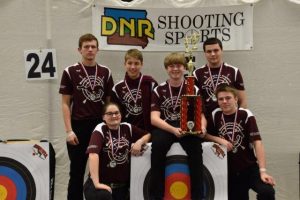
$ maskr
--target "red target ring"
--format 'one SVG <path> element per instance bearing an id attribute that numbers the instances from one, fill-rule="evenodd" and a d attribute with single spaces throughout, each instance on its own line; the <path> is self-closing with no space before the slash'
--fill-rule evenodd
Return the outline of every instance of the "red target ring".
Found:
<path id="1" fill-rule="evenodd" d="M 0 196 L 1 194 L 0 199 L 13 200 L 24 200 L 22 199 L 31 200 L 35 200 L 36 198 L 36 188 L 35 184 L 34 179 L 30 172 L 24 165 L 17 161 L 13 159 L 6 157 L 0 157 Z"/>
<path id="2" fill-rule="evenodd" d="M 165 199 L 173 199 L 180 200 L 187 199 L 191 199 L 191 195 L 190 190 L 191 186 L 190 185 L 190 178 L 189 174 L 185 174 L 184 172 L 176 172 L 172 174 L 171 174 L 166 177 L 165 184 Z M 178 167 L 176 166 L 169 166 L 172 167 L 175 169 Z"/>
<path id="3" fill-rule="evenodd" d="M 8 199 L 6 200 L 16 199 L 16 194 L 17 194 L 16 190 L 16 186 L 12 180 L 4 176 L 0 176 L 0 199 Z"/>
<path id="4" fill-rule="evenodd" d="M 165 180 L 165 199 L 172 200 L 182 200 L 191 199 L 191 194 L 190 175 L 188 170 L 188 165 L 187 156 L 181 155 L 173 155 L 167 157 L 166 163 Z M 212 176 L 207 168 L 203 164 L 203 184 L 204 200 L 213 200 L 215 193 L 215 185 Z M 145 200 L 150 200 L 150 180 L 151 174 L 149 170 L 145 178 L 143 188 L 143 195 Z"/>

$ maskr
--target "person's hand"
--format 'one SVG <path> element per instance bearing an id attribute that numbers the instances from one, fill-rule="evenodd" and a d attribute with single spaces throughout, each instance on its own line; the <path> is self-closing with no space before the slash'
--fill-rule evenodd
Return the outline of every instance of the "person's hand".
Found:
<path id="1" fill-rule="evenodd" d="M 141 139 L 139 140 L 138 140 L 134 143 L 132 144 L 131 149 L 131 154 L 135 156 L 139 156 L 142 155 L 143 151 L 142 153 L 142 147 L 144 144 L 144 143 Z"/>
<path id="2" fill-rule="evenodd" d="M 110 192 L 111 194 L 112 192 L 111 186 L 110 188 L 108 185 L 100 183 L 99 183 L 95 185 L 95 188 L 98 189 L 104 189 Z"/>
<path id="3" fill-rule="evenodd" d="M 267 172 L 260 172 L 260 176 L 262 181 L 267 184 L 269 184 L 273 186 L 276 184 L 274 178 L 266 173 Z"/>
<path id="4" fill-rule="evenodd" d="M 197 134 L 200 138 L 204 138 L 207 132 L 206 128 L 204 127 L 202 127 L 201 130 L 201 132 L 197 132 Z"/>
<path id="5" fill-rule="evenodd" d="M 75 133 L 71 130 L 72 131 L 68 131 L 67 134 L 68 134 L 66 139 L 69 144 L 72 145 L 78 145 L 79 143 L 79 141 Z"/>
<path id="6" fill-rule="evenodd" d="M 181 128 L 177 128 L 175 126 L 172 132 L 175 136 L 179 138 L 185 135 L 185 134 L 182 130 Z"/>
<path id="7" fill-rule="evenodd" d="M 220 144 L 225 146 L 227 148 L 227 152 L 228 152 L 232 151 L 233 147 L 233 144 L 227 140 L 223 138 L 220 138 Z"/>

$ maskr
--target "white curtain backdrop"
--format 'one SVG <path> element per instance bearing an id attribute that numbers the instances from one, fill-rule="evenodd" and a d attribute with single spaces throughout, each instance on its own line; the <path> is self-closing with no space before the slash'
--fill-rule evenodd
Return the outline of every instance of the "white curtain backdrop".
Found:
<path id="1" fill-rule="evenodd" d="M 114 5 L 128 7 L 161 7 L 166 8 L 175 7 L 179 8 L 234 5 L 250 3 L 254 4 L 253 40 L 254 48 L 249 51 L 225 51 L 224 60 L 240 69 L 244 78 L 249 107 L 256 117 L 266 150 L 267 166 L 268 172 L 273 175 L 277 182 L 276 188 L 276 198 L 280 200 L 292 200 L 299 199 L 299 157 L 300 125 L 299 121 L 300 109 L 299 93 L 300 89 L 300 58 L 299 54 L 300 44 L 300 0 L 294 0 L 181 0 L 135 0 L 131 2 L 123 2 L 119 0 L 48 0 L 44 1 L 36 0 L 0 0 L 0 58 L 1 62 L 0 77 L 0 139 L 24 138 L 40 140 L 47 139 L 52 143 L 56 152 L 56 159 L 55 200 L 66 200 L 69 165 L 67 151 L 65 143 L 65 133 L 61 111 L 61 97 L 58 92 L 62 72 L 65 67 L 79 60 L 80 56 L 77 51 L 78 39 L 82 34 L 92 31 L 92 15 L 91 6 L 96 2 L 110 6 Z M 24 50 L 33 49 L 46 49 L 51 48 L 56 49 L 58 79 L 51 80 L 27 81 L 25 77 Z M 160 83 L 167 78 L 163 65 L 163 60 L 167 52 L 145 52 L 143 73 L 151 75 Z M 100 51 L 97 61 L 108 66 L 112 69 L 113 76 L 115 83 L 124 77 L 123 57 L 124 51 Z M 196 65 L 199 66 L 205 63 L 205 59 L 201 51 L 196 57 Z M 252 192 L 251 199 L 255 199 Z"/>

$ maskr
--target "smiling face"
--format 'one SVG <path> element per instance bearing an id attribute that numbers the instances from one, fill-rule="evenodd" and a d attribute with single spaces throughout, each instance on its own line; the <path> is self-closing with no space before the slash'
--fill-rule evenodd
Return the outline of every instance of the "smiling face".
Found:
<path id="1" fill-rule="evenodd" d="M 186 68 L 186 59 L 184 56 L 184 54 L 177 52 L 172 52 L 165 57 L 164 61 L 164 65 L 167 72 L 169 76 L 171 81 L 182 81 Z"/>
<path id="2" fill-rule="evenodd" d="M 113 104 L 110 104 L 106 107 L 105 111 L 103 115 L 103 119 L 106 123 L 107 126 L 111 129 L 117 129 L 119 127 L 121 120 L 121 114 L 119 109 L 117 105 Z"/>
<path id="3" fill-rule="evenodd" d="M 218 104 L 221 109 L 222 109 L 223 113 L 228 115 L 231 114 L 235 113 L 237 109 L 237 105 L 238 99 L 233 93 L 225 91 L 222 91 L 217 94 Z"/>
<path id="4" fill-rule="evenodd" d="M 167 68 L 166 69 L 169 76 L 171 80 L 177 81 L 178 80 L 182 80 L 183 77 L 185 72 L 185 66 L 182 64 L 174 64 L 167 66 Z"/>
<path id="5" fill-rule="evenodd" d="M 143 65 L 142 61 L 137 58 L 133 57 L 129 57 L 125 62 L 125 68 L 127 73 L 130 78 L 135 79 L 139 77 L 141 69 Z"/>

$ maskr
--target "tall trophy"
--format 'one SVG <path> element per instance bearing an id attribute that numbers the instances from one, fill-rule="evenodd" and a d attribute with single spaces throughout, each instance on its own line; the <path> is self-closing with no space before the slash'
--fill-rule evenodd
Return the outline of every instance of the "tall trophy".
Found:
<path id="1" fill-rule="evenodd" d="M 201 132 L 201 123 L 202 103 L 201 96 L 195 94 L 194 85 L 194 77 L 192 73 L 194 69 L 193 52 L 198 49 L 197 45 L 198 45 L 200 37 L 199 33 L 194 32 L 190 36 L 186 35 L 184 40 L 186 59 L 187 57 L 188 76 L 186 76 L 186 80 L 187 84 L 186 94 L 181 96 L 181 109 L 180 116 L 181 114 L 180 125 L 181 129 L 187 134 L 196 134 Z"/>

